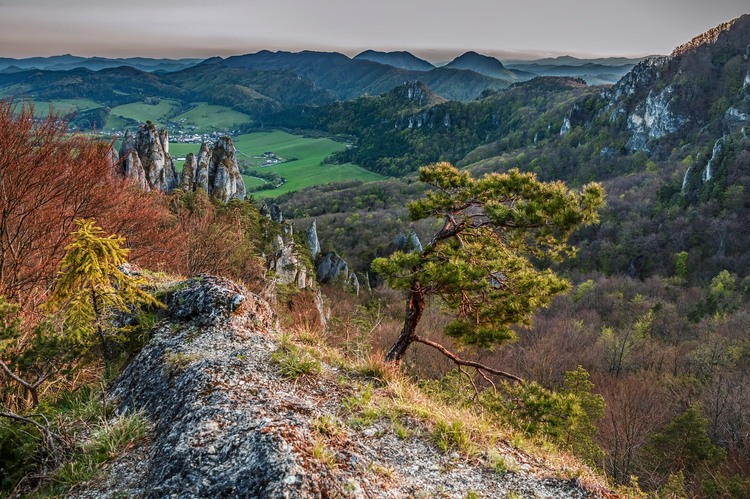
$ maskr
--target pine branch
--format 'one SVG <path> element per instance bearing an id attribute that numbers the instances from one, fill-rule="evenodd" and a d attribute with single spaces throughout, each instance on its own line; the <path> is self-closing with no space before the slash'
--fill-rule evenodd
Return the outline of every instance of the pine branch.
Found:
<path id="1" fill-rule="evenodd" d="M 512 374 L 492 368 L 480 363 L 461 359 L 441 345 L 425 338 L 421 336 L 415 335 L 413 341 L 430 346 L 436 349 L 451 360 L 460 367 L 463 366 L 472 367 L 478 370 L 486 372 L 495 375 L 504 377 L 520 383 L 524 383 L 522 379 Z"/>

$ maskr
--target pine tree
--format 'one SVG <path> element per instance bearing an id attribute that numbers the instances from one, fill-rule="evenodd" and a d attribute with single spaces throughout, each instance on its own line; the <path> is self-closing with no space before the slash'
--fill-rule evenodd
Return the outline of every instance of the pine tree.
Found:
<path id="1" fill-rule="evenodd" d="M 125 238 L 115 235 L 106 236 L 104 230 L 95 225 L 94 220 L 81 219 L 76 221 L 78 228 L 73 234 L 73 239 L 66 248 L 66 253 L 60 264 L 57 281 L 48 303 L 51 309 L 61 311 L 64 332 L 77 342 L 88 345 L 95 344 L 94 335 L 98 336 L 105 362 L 111 359 L 109 344 L 105 331 L 106 320 L 112 311 L 129 311 L 131 307 L 164 306 L 140 287 L 146 282 L 141 278 L 128 275 L 122 271 L 121 266 L 126 263 L 127 249 L 122 247 Z"/>
<path id="2" fill-rule="evenodd" d="M 399 338 L 386 354 L 386 359 L 398 363 L 412 343 L 419 342 L 437 349 L 460 366 L 469 366 L 517 380 L 514 375 L 461 359 L 441 345 L 416 333 L 428 296 L 438 296 L 455 318 L 444 331 L 459 344 L 490 348 L 515 338 L 511 325 L 528 323 L 534 310 L 548 304 L 552 296 L 567 289 L 568 283 L 549 269 L 538 269 L 537 264 L 558 260 L 574 254 L 574 248 L 567 243 L 567 238 L 578 226 L 595 223 L 605 194 L 598 184 L 585 185 L 580 193 L 571 192 L 562 182 L 542 183 L 532 174 L 512 170 L 503 174 L 490 174 L 478 180 L 447 163 L 437 163 L 420 170 L 419 178 L 436 188 L 423 198 L 408 205 L 413 221 L 437 216 L 443 220 L 443 225 L 422 252 L 397 252 L 388 258 L 378 258 L 372 263 L 373 270 L 385 276 L 390 287 L 408 290 L 405 321 Z"/>

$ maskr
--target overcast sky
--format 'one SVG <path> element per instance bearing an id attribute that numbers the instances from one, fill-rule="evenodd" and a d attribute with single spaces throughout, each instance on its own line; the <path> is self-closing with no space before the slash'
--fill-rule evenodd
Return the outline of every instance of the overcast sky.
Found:
<path id="1" fill-rule="evenodd" d="M 85 56 L 210 57 L 249 53 L 263 49 L 280 50 L 334 50 L 354 55 L 364 49 L 389 50 L 408 50 L 436 62 L 468 50 L 497 55 L 505 59 L 529 55 L 634 56 L 669 53 L 674 47 L 720 23 L 750 12 L 749 0 L 369 0 L 61 0 L 0 0 L 0 56 L 13 57 L 47 56 L 68 53 Z"/>

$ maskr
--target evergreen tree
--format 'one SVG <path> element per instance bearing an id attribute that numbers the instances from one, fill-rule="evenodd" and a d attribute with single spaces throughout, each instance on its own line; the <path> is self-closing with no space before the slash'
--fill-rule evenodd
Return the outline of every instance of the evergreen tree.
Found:
<path id="1" fill-rule="evenodd" d="M 435 187 L 425 197 L 408 205 L 413 221 L 435 216 L 443 220 L 443 225 L 422 252 L 396 252 L 391 257 L 375 259 L 372 266 L 375 271 L 385 276 L 390 287 L 408 290 L 405 322 L 399 338 L 386 354 L 386 359 L 398 363 L 412 343 L 419 342 L 436 348 L 460 366 L 469 366 L 518 380 L 513 375 L 460 359 L 441 345 L 416 333 L 428 296 L 439 296 L 455 318 L 444 331 L 459 344 L 489 348 L 515 338 L 512 324 L 528 323 L 534 310 L 548 304 L 552 296 L 567 289 L 568 283 L 549 269 L 538 269 L 539 265 L 574 254 L 574 248 L 567 244 L 567 238 L 576 227 L 596 222 L 604 197 L 603 189 L 597 184 L 586 185 L 580 193 L 571 192 L 562 182 L 542 183 L 532 174 L 512 170 L 503 174 L 492 173 L 478 180 L 446 163 L 439 163 L 420 169 L 420 180 Z"/>
<path id="2" fill-rule="evenodd" d="M 94 344 L 94 335 L 98 336 L 105 362 L 111 359 L 108 339 L 105 333 L 105 322 L 111 311 L 129 311 L 130 307 L 160 306 L 164 305 L 139 287 L 146 282 L 142 278 L 129 275 L 123 272 L 121 266 L 126 263 L 127 249 L 122 247 L 125 238 L 115 235 L 106 236 L 104 231 L 95 225 L 94 220 L 81 219 L 76 221 L 78 228 L 73 234 L 73 239 L 66 249 L 66 253 L 60 264 L 57 281 L 48 303 L 51 308 L 62 312 L 64 332 L 74 340 L 85 345 Z"/>

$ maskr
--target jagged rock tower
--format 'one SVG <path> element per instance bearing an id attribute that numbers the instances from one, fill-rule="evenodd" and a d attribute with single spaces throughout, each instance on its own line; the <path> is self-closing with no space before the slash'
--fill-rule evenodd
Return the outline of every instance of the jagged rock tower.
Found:
<path id="1" fill-rule="evenodd" d="M 232 199 L 245 199 L 246 192 L 244 182 L 240 173 L 235 150 L 232 140 L 228 137 L 222 137 L 211 148 L 204 142 L 201 147 L 197 157 L 192 153 L 187 156 L 183 169 L 183 176 L 179 186 L 186 190 L 195 190 L 201 186 L 211 197 L 216 198 L 225 203 Z"/>
<path id="2" fill-rule="evenodd" d="M 164 129 L 158 130 L 150 121 L 139 127 L 135 135 L 126 132 L 119 154 L 119 173 L 133 182 L 144 190 L 159 190 L 167 193 L 179 185 L 179 175 L 169 154 L 168 132 Z"/>
<path id="3" fill-rule="evenodd" d="M 232 199 L 244 200 L 246 193 L 245 187 L 236 157 L 236 150 L 230 137 L 223 137 L 215 142 L 212 148 L 206 142 L 202 143 L 197 156 L 193 153 L 188 153 L 181 176 L 176 170 L 169 152 L 168 132 L 163 129 L 158 130 L 150 121 L 139 127 L 136 133 L 126 132 L 116 162 L 115 171 L 146 191 L 157 190 L 168 192 L 176 188 L 193 191 L 200 187 L 210 196 L 225 203 Z"/>

